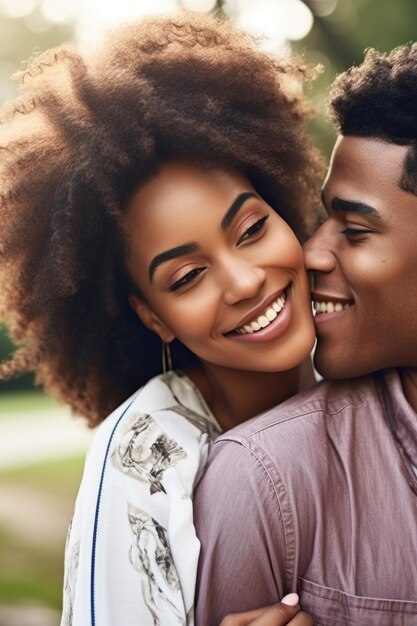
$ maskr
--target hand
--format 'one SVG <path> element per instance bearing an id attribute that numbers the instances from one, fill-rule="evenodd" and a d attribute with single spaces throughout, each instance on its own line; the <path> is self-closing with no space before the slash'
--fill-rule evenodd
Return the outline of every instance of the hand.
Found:
<path id="1" fill-rule="evenodd" d="M 313 620 L 307 613 L 300 611 L 298 594 L 292 593 L 284 597 L 281 602 L 275 604 L 270 606 L 246 612 L 227 615 L 222 621 L 220 626 L 282 626 L 286 625 L 295 626 L 313 626 Z"/>

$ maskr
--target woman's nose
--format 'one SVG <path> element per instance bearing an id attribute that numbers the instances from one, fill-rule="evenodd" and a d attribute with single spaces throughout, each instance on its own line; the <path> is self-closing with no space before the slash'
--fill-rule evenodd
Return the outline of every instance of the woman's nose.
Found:
<path id="1" fill-rule="evenodd" d="M 256 297 L 258 293 L 265 281 L 266 273 L 264 269 L 242 260 L 231 260 L 229 259 L 224 268 L 222 273 L 223 289 L 223 297 L 226 304 L 233 305 L 243 300 L 247 300 Z"/>

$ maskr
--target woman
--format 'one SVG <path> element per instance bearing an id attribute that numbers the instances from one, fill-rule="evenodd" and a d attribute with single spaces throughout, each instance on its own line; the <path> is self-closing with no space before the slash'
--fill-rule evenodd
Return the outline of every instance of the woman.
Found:
<path id="1" fill-rule="evenodd" d="M 1 286 L 4 294 L 2 314 L 21 349 L 0 370 L 2 377 L 35 368 L 38 381 L 94 425 L 102 422 L 90 451 L 67 542 L 63 624 L 192 624 L 193 596 L 199 547 L 192 521 L 192 490 L 203 469 L 212 439 L 220 432 L 289 397 L 311 381 L 302 373 L 314 340 L 309 297 L 300 244 L 291 229 L 302 239 L 314 222 L 322 166 L 302 129 L 306 112 L 301 98 L 290 90 L 292 80 L 305 78 L 305 68 L 292 62 L 278 61 L 259 51 L 246 35 L 209 16 L 187 14 L 176 18 L 148 19 L 112 32 L 99 52 L 84 57 L 67 46 L 40 55 L 20 78 L 24 95 L 5 110 L 2 129 Z M 173 356 L 178 371 L 171 371 L 167 347 L 175 340 L 180 346 Z M 157 363 L 162 345 L 164 374 Z"/>

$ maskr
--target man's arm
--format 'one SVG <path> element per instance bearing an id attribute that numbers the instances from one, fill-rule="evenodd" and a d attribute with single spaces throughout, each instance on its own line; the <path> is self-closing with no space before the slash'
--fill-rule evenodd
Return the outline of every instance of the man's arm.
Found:
<path id="1" fill-rule="evenodd" d="M 285 564 L 286 544 L 280 504 L 269 473 L 268 460 L 262 461 L 252 452 L 235 441 L 223 440 L 215 444 L 207 469 L 195 491 L 194 506 L 197 534 L 201 542 L 196 612 L 198 626 L 218 625 L 226 614 L 245 611 L 277 602 L 287 591 L 285 583 Z"/>

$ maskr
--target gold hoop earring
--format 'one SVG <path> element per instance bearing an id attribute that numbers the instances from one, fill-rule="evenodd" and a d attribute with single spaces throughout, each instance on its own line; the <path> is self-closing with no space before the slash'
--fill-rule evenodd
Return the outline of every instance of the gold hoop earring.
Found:
<path id="1" fill-rule="evenodd" d="M 168 376 L 168 372 L 172 370 L 172 361 L 171 348 L 169 343 L 162 341 L 162 367 L 163 377 L 166 382 Z"/>

